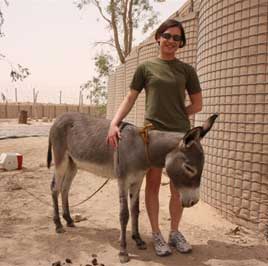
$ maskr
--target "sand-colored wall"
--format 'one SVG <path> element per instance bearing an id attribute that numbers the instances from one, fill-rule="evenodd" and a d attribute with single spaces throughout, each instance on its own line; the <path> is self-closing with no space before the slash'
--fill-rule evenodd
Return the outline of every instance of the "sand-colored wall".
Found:
<path id="1" fill-rule="evenodd" d="M 197 57 L 197 69 L 203 90 L 204 106 L 202 113 L 196 116 L 196 122 L 200 122 L 213 112 L 219 112 L 220 116 L 213 130 L 204 141 L 206 156 L 206 165 L 204 171 L 204 177 L 202 185 L 202 198 L 211 205 L 217 208 L 226 217 L 249 228 L 263 232 L 268 220 L 268 62 L 268 0 L 250 0 L 237 1 L 217 0 L 213 1 L 203 0 L 200 5 Z"/>
<path id="2" fill-rule="evenodd" d="M 38 103 L 34 105 L 31 103 L 0 103 L 0 119 L 7 119 L 18 118 L 20 111 L 24 110 L 28 112 L 27 113 L 28 117 L 33 118 L 39 119 L 45 117 L 49 118 L 50 119 L 54 118 L 65 112 L 75 112 L 79 111 L 83 113 L 87 113 L 92 115 L 93 116 L 99 116 L 98 110 L 96 110 L 96 108 L 84 105 L 79 108 L 79 106 L 77 105 L 70 105 L 64 104 L 60 105 L 52 104 L 46 104 Z"/>

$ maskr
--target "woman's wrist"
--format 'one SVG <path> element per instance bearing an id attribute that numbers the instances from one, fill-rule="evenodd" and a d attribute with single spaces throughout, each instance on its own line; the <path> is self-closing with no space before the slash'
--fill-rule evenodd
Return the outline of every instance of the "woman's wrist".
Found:
<path id="1" fill-rule="evenodd" d="M 115 127 L 118 126 L 119 123 L 115 121 L 112 120 L 110 125 Z"/>

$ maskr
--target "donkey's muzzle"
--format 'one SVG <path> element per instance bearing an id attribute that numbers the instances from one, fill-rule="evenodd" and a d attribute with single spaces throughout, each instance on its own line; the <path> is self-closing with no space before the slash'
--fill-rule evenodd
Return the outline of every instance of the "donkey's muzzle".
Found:
<path id="1" fill-rule="evenodd" d="M 198 203 L 199 200 L 190 200 L 188 201 L 182 201 L 182 207 L 187 208 L 191 207 Z"/>
<path id="2" fill-rule="evenodd" d="M 199 199 L 199 188 L 182 188 L 184 189 L 180 189 L 180 193 L 182 206 L 186 208 L 191 207 L 198 203 Z"/>

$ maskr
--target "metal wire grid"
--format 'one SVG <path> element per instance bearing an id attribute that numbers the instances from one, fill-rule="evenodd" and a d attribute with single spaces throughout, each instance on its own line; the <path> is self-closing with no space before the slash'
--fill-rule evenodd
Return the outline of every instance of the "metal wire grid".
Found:
<path id="1" fill-rule="evenodd" d="M 113 116 L 115 111 L 115 84 L 116 74 L 114 73 L 110 73 L 108 83 L 108 96 L 107 111 L 106 115 L 108 119 L 112 119 Z"/>
<path id="2" fill-rule="evenodd" d="M 196 117 L 197 122 L 205 121 L 205 116 L 216 111 L 221 113 L 220 119 L 208 138 L 204 139 L 204 144 L 207 157 L 202 189 L 202 197 L 210 204 L 220 210 L 223 215 L 232 220 L 253 229 L 263 231 L 268 219 L 268 116 L 267 110 L 268 96 L 267 84 L 268 80 L 268 55 L 267 51 L 268 41 L 268 26 L 267 21 L 268 7 L 266 1 L 229 1 L 201 1 L 200 7 L 199 24 L 197 67 L 200 79 L 202 83 L 204 98 L 204 112 Z"/>
<path id="3" fill-rule="evenodd" d="M 126 60 L 125 77 L 126 81 L 125 94 L 130 90 L 129 86 L 131 82 L 133 75 L 136 69 L 138 64 L 137 55 L 137 50 L 136 48 Z M 128 115 L 125 120 L 131 123 L 135 124 L 136 119 L 137 121 L 136 114 L 136 103 L 134 107 Z"/>

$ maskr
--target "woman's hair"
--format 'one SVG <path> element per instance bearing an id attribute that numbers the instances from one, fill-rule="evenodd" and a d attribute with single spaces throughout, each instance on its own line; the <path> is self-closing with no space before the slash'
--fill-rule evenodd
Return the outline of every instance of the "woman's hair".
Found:
<path id="1" fill-rule="evenodd" d="M 180 45 L 179 47 L 181 48 L 185 46 L 186 42 L 185 33 L 184 29 L 182 25 L 179 21 L 173 19 L 169 19 L 165 21 L 158 27 L 158 28 L 155 33 L 155 38 L 156 42 L 157 40 L 161 35 L 163 33 L 168 29 L 172 27 L 178 27 L 181 31 L 182 40 Z"/>

